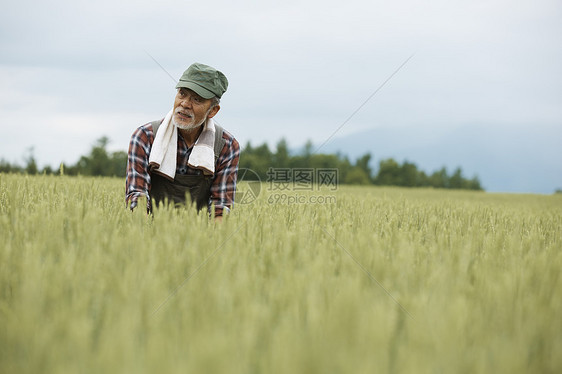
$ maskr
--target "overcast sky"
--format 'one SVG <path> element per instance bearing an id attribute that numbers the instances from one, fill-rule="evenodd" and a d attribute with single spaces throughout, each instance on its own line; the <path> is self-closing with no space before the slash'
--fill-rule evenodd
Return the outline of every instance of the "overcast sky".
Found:
<path id="1" fill-rule="evenodd" d="M 501 128 L 529 127 L 562 139 L 562 2 L 553 0 L 523 1 L 313 1 L 147 1 L 36 1 L 3 1 L 0 17 L 0 116 L 2 123 L 0 158 L 21 164 L 26 150 L 33 145 L 39 165 L 76 162 L 79 156 L 88 152 L 95 140 L 106 134 L 111 140 L 111 150 L 126 150 L 131 132 L 141 124 L 163 117 L 173 105 L 175 79 L 194 61 L 206 63 L 223 71 L 231 82 L 216 119 L 243 143 L 274 143 L 284 136 L 294 148 L 309 139 L 320 145 L 412 54 L 407 64 L 329 141 L 336 144 L 339 136 L 382 127 L 427 129 L 427 134 L 473 125 Z"/>

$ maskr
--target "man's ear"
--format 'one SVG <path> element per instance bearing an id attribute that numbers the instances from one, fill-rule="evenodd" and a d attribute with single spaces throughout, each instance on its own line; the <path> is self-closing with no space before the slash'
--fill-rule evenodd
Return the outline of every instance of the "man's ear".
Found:
<path id="1" fill-rule="evenodd" d="M 219 111 L 220 109 L 220 105 L 217 105 L 211 109 L 208 116 L 206 117 L 210 118 L 214 117 Z"/>

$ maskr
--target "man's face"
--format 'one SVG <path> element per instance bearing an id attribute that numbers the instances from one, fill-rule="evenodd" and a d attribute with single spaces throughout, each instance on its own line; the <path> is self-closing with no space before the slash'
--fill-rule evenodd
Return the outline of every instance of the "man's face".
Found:
<path id="1" fill-rule="evenodd" d="M 212 100 L 203 98 L 193 91 L 186 88 L 179 88 L 175 98 L 172 121 L 178 128 L 187 130 L 194 129 L 202 125 L 207 118 L 212 118 L 217 113 L 220 108 L 219 106 L 211 107 Z"/>

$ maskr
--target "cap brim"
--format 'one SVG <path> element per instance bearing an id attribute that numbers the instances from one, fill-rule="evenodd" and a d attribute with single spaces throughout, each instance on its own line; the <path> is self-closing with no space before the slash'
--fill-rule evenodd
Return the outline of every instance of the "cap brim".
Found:
<path id="1" fill-rule="evenodd" d="M 206 99 L 210 99 L 216 96 L 213 92 L 207 89 L 196 83 L 189 81 L 188 81 L 181 80 L 177 83 L 176 88 L 187 88 L 192 90 L 198 94 L 200 96 Z"/>

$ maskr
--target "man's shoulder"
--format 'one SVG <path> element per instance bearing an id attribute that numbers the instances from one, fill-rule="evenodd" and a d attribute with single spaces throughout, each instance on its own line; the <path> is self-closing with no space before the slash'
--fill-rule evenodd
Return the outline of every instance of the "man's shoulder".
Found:
<path id="1" fill-rule="evenodd" d="M 140 127 L 144 128 L 147 131 L 153 132 L 154 134 L 162 123 L 164 119 L 164 118 L 161 119 L 152 121 L 145 124 Z"/>
<path id="2" fill-rule="evenodd" d="M 155 130 L 155 128 L 156 130 L 163 120 L 164 119 L 159 119 L 161 120 L 157 120 L 146 123 L 138 127 L 133 134 L 134 137 L 142 137 L 147 139 L 147 140 L 154 137 Z"/>
<path id="3" fill-rule="evenodd" d="M 222 132 L 222 137 L 225 141 L 225 143 L 230 144 L 234 144 L 238 145 L 238 143 L 234 136 L 227 130 L 223 127 L 219 125 L 216 126 L 220 126 L 218 127 L 222 128 L 223 134 Z"/>
<path id="4" fill-rule="evenodd" d="M 223 157 L 229 155 L 231 155 L 227 157 L 232 157 L 237 158 L 240 152 L 240 147 L 238 142 L 232 134 L 219 124 L 215 124 L 222 129 L 222 140 L 225 142 L 220 153 Z"/>
<path id="5" fill-rule="evenodd" d="M 154 130 L 158 128 L 163 121 L 163 119 L 161 119 L 157 120 L 151 121 L 140 126 L 139 125 L 139 129 L 142 129 L 143 131 L 150 132 L 154 132 Z"/>

